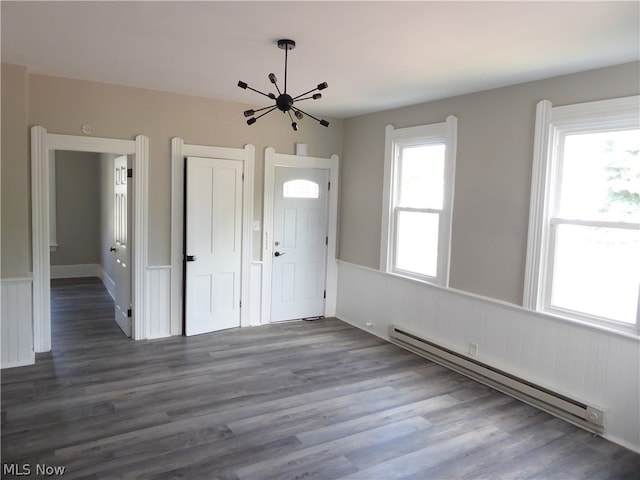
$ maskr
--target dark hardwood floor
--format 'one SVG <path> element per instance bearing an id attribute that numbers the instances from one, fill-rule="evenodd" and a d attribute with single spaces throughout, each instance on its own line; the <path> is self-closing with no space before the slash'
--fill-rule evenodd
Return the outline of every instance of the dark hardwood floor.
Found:
<path id="1" fill-rule="evenodd" d="M 46 468 L 64 467 L 64 478 L 313 479 L 522 479 L 640 478 L 640 456 L 335 319 L 288 323 L 232 330 L 189 338 L 179 337 L 136 343 L 124 337 L 114 321 L 112 301 L 98 279 L 54 281 L 52 286 L 53 352 L 39 356 L 36 365 L 2 371 L 2 450 L 3 478 L 21 478 L 27 467 L 34 478 Z"/>

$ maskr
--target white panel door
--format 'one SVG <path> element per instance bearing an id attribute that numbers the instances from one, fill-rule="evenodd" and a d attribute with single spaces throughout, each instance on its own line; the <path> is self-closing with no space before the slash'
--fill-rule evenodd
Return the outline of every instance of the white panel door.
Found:
<path id="1" fill-rule="evenodd" d="M 242 162 L 210 158 L 188 157 L 186 180 L 186 235 L 185 244 L 186 252 L 185 335 L 195 335 L 240 326 L 241 252 L 242 230 Z"/>
<path id="2" fill-rule="evenodd" d="M 131 254 L 129 236 L 131 229 L 131 221 L 129 201 L 131 185 L 128 181 L 128 164 L 126 155 L 114 158 L 114 244 L 111 248 L 115 258 L 114 276 L 115 290 L 115 320 L 127 337 L 131 337 Z"/>
<path id="3" fill-rule="evenodd" d="M 271 321 L 277 321 L 324 316 L 327 239 L 328 225 L 328 193 L 329 171 L 322 169 L 282 167 L 276 167 L 274 178 L 274 242 L 273 249 Z"/>

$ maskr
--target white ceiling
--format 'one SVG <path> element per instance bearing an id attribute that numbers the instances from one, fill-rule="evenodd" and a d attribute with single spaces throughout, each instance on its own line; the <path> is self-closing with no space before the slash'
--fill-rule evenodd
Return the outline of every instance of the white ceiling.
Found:
<path id="1" fill-rule="evenodd" d="M 237 87 L 238 79 L 261 91 L 273 91 L 266 74 L 274 72 L 282 85 L 285 53 L 275 45 L 279 38 L 295 39 L 298 47 L 289 53 L 288 93 L 298 95 L 324 81 L 330 84 L 322 99 L 299 105 L 312 114 L 345 117 L 564 74 L 633 61 L 640 59 L 640 2 L 487 2 L 365 1 L 213 2 L 2 2 L 2 62 L 25 65 L 32 72 L 189 94 L 263 106 L 270 103 L 265 97 Z"/>

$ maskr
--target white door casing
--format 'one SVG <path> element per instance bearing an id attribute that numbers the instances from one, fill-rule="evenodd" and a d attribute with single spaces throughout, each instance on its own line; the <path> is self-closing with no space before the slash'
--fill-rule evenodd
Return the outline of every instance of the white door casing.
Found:
<path id="1" fill-rule="evenodd" d="M 271 322 L 324 316 L 324 309 L 326 263 L 329 180 L 329 171 L 325 169 L 283 167 L 279 166 L 275 168 L 274 189 L 274 198 L 272 278 Z"/>
<path id="2" fill-rule="evenodd" d="M 196 157 L 187 157 L 186 207 L 186 276 L 185 335 L 195 335 L 240 326 L 242 246 L 242 200 L 243 196 L 242 163 L 232 160 Z"/>
<path id="3" fill-rule="evenodd" d="M 326 247 L 326 279 L 325 283 L 326 295 L 324 310 L 324 317 L 334 316 L 336 311 L 337 285 L 337 270 L 336 251 L 337 229 L 337 215 L 339 160 L 338 155 L 333 155 L 329 158 L 311 157 L 276 153 L 273 148 L 267 147 L 265 151 L 263 221 L 263 253 L 261 317 L 263 323 L 271 323 L 272 284 L 271 284 L 274 261 L 274 195 L 276 167 L 309 168 L 328 170 L 331 187 L 329 191 L 328 224 L 328 239 Z"/>
<path id="4" fill-rule="evenodd" d="M 128 163 L 126 154 L 114 159 L 114 219 L 113 244 L 111 250 L 114 261 L 115 302 L 114 300 L 115 320 L 126 336 L 131 337 L 131 268 L 130 263 L 131 251 L 128 238 L 131 227 L 130 205 L 129 203 L 131 184 L 128 180 Z"/>
<path id="5" fill-rule="evenodd" d="M 51 351 L 50 282 L 49 218 L 49 150 L 83 151 L 88 152 L 125 154 L 134 156 L 134 200 L 132 210 L 132 231 L 130 237 L 132 247 L 132 276 L 133 280 L 132 303 L 133 307 L 132 320 L 132 338 L 136 340 L 146 338 L 147 333 L 145 310 L 145 273 L 147 265 L 147 220 L 148 216 L 147 199 L 148 173 L 148 137 L 141 135 L 136 136 L 135 140 L 126 140 L 54 134 L 48 133 L 43 126 L 33 126 L 31 132 L 32 249 L 33 253 L 33 318 L 34 352 L 42 352 Z"/>
<path id="6" fill-rule="evenodd" d="M 212 158 L 232 160 L 241 163 L 244 174 L 244 178 L 242 224 L 242 254 L 241 297 L 243 307 L 250 304 L 250 295 L 249 284 L 251 258 L 253 246 L 253 181 L 255 150 L 253 145 L 248 144 L 241 148 L 235 148 L 185 144 L 182 138 L 174 137 L 171 143 L 172 173 L 171 212 L 171 335 L 181 335 L 183 331 L 183 295 L 184 233 L 184 208 L 185 158 L 189 156 Z M 248 308 L 242 308 L 240 312 L 240 326 L 247 326 L 251 324 L 248 314 Z"/>

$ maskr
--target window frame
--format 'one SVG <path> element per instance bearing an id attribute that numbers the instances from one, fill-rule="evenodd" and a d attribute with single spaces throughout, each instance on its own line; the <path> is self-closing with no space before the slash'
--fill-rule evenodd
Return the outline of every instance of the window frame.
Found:
<path id="1" fill-rule="evenodd" d="M 564 159 L 564 140 L 569 135 L 601 132 L 640 128 L 640 95 L 621 98 L 554 107 L 550 101 L 544 100 L 537 104 L 533 159 L 532 180 L 523 302 L 523 307 L 568 319 L 636 335 L 640 333 L 640 306 L 636 310 L 636 320 L 635 325 L 557 306 L 551 304 L 555 247 L 558 225 L 594 226 L 636 230 L 640 228 L 639 223 L 613 221 L 566 218 L 557 214 L 558 201 L 560 194 L 561 182 L 559 177 Z M 637 299 L 640 305 L 640 291 Z"/>
<path id="2" fill-rule="evenodd" d="M 457 137 L 457 117 L 450 115 L 441 123 L 394 129 L 393 125 L 387 125 L 385 132 L 385 155 L 381 238 L 380 261 L 380 271 L 447 287 L 449 280 L 451 230 Z M 445 144 L 444 184 L 442 209 L 424 208 L 417 208 L 397 205 L 399 194 L 399 152 L 404 147 Z M 397 218 L 400 211 L 427 213 L 435 213 L 439 215 L 437 263 L 437 272 L 435 277 L 396 268 Z"/>

